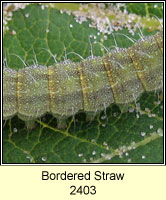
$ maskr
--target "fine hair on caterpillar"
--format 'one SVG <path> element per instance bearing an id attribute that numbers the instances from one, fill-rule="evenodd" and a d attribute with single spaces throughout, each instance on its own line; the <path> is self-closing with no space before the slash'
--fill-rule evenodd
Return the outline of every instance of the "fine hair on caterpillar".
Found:
<path id="1" fill-rule="evenodd" d="M 163 89 L 163 32 L 161 31 L 152 36 L 145 37 L 140 34 L 141 39 L 136 42 L 130 38 L 132 46 L 125 49 L 119 48 L 118 47 L 115 39 L 115 50 L 107 50 L 106 54 L 101 57 L 93 56 L 92 45 L 89 37 L 91 56 L 85 59 L 80 56 L 81 60 L 80 62 L 74 62 L 67 60 L 66 56 L 74 52 L 65 53 L 65 61 L 58 63 L 55 56 L 50 51 L 46 49 L 54 59 L 55 63 L 49 66 L 45 66 L 38 64 L 37 58 L 34 49 L 35 60 L 33 65 L 17 70 L 4 67 L 3 72 L 3 119 L 7 120 L 16 115 L 22 120 L 25 121 L 29 128 L 33 127 L 34 121 L 47 113 L 51 113 L 59 122 L 59 127 L 65 126 L 63 122 L 68 117 L 73 116 L 78 112 L 83 111 L 93 116 L 98 112 L 104 110 L 113 103 L 115 103 L 123 108 L 128 104 L 136 101 L 144 91 L 159 91 Z M 4 66 L 7 66 L 7 60 L 4 61 Z M 27 65 L 19 56 L 25 66 Z M 79 56 L 76 52 L 75 54 Z"/>

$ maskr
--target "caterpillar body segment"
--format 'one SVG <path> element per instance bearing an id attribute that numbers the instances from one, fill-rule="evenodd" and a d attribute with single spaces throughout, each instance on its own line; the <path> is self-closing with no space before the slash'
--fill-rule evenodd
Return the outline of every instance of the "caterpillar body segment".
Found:
<path id="1" fill-rule="evenodd" d="M 160 32 L 155 35 L 146 37 L 135 43 L 130 47 L 126 49 L 118 49 L 110 51 L 102 57 L 90 57 L 77 63 L 67 61 L 49 66 L 36 66 L 26 67 L 17 71 L 7 68 L 3 68 L 3 119 L 6 120 L 11 118 L 16 115 L 25 122 L 29 124 L 47 113 L 51 113 L 54 117 L 61 118 L 66 118 L 74 115 L 80 111 L 84 111 L 88 113 L 94 113 L 103 110 L 113 103 L 120 105 L 127 104 L 134 101 L 145 91 L 154 91 L 163 89 L 163 32 Z"/>
<path id="2" fill-rule="evenodd" d="M 4 68 L 3 71 L 3 119 L 6 120 L 11 118 L 18 113 L 18 109 L 17 94 L 17 71 L 14 70 L 9 68 Z"/>

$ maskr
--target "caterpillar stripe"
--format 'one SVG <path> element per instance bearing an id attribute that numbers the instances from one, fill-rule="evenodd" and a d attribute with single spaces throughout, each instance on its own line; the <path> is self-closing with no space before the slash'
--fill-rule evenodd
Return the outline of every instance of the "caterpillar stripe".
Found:
<path id="1" fill-rule="evenodd" d="M 18 71 L 8 68 L 3 68 L 3 119 L 6 120 L 11 118 L 16 115 L 22 120 L 26 122 L 31 122 L 47 113 L 51 113 L 55 118 L 68 117 L 74 115 L 80 111 L 90 112 L 94 113 L 103 110 L 113 103 L 120 104 L 126 104 L 135 101 L 145 91 L 151 91 L 162 90 L 163 86 L 163 32 L 161 31 L 152 36 L 145 37 L 126 49 L 122 49 L 112 50 L 102 57 L 91 57 L 76 63 L 69 61 L 59 63 L 49 66 L 34 65 L 20 69 Z"/>

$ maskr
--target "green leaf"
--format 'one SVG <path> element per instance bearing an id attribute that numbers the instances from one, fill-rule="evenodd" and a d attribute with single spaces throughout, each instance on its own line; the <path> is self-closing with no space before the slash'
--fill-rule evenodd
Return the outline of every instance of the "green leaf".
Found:
<path id="1" fill-rule="evenodd" d="M 86 113 L 78 113 L 75 117 L 70 117 L 67 121 L 68 126 L 65 131 L 56 129 L 56 119 L 48 114 L 41 118 L 36 120 L 36 127 L 31 131 L 27 130 L 23 121 L 19 120 L 17 116 L 6 122 L 3 129 L 3 163 L 104 163 L 163 163 L 163 102 L 156 93 L 144 93 L 136 103 L 131 104 L 128 112 L 122 114 L 117 105 L 113 104 L 105 111 L 98 114 L 94 120 L 90 122 L 86 122 Z M 132 26 L 136 27 L 138 17 L 143 24 L 139 24 L 144 35 L 148 35 L 155 34 L 161 24 L 155 19 L 148 16 L 150 12 L 155 14 L 153 3 L 148 3 L 148 14 L 146 9 L 147 5 L 143 3 L 144 11 L 136 12 L 135 18 L 130 27 L 129 23 L 130 13 L 135 11 L 130 3 L 126 3 L 126 8 L 131 11 L 126 14 L 126 23 L 117 25 L 119 15 L 117 13 L 109 12 L 109 4 L 104 8 L 96 8 L 95 10 L 105 12 L 109 19 L 116 24 L 112 26 L 114 35 L 109 33 L 106 26 L 101 33 L 98 29 L 104 28 L 102 21 L 97 30 L 94 26 L 98 23 L 89 15 L 91 8 L 94 12 L 94 4 L 87 10 L 87 5 L 73 4 L 75 12 L 76 6 L 83 7 L 84 18 L 88 17 L 86 21 L 81 23 L 82 18 L 71 9 L 72 4 L 69 4 L 70 12 L 64 13 L 56 8 L 56 4 L 46 6 L 35 4 L 29 4 L 26 8 L 13 11 L 11 21 L 6 15 L 5 20 L 8 22 L 4 26 L 3 50 L 5 62 L 9 68 L 18 69 L 25 66 L 21 59 L 29 65 L 33 65 L 35 61 L 42 65 L 51 66 L 55 61 L 48 51 L 55 55 L 58 62 L 64 61 L 66 59 L 66 53 L 74 52 L 85 58 L 91 55 L 91 51 L 89 37 L 93 47 L 92 49 L 94 56 L 103 56 L 106 52 L 104 47 L 111 49 L 115 47 L 115 39 L 118 47 L 126 48 L 132 45 L 132 42 L 124 36 L 116 33 L 124 34 L 129 37 L 138 40 L 140 32 L 139 29 L 132 30 Z M 67 58 L 77 63 L 81 60 L 79 56 L 73 53 L 67 55 Z M 161 3 L 157 8 L 157 13 L 162 13 Z M 135 8 L 141 4 L 134 3 Z M 163 16 L 156 14 L 159 18 Z M 123 14 L 120 8 L 119 13 Z M 98 19 L 103 16 L 98 15 Z M 142 16 L 147 16 L 147 18 L 141 17 Z M 149 8 L 153 8 L 151 12 Z M 136 34 L 132 35 L 133 31 Z"/>
<path id="2" fill-rule="evenodd" d="M 154 16 L 154 15 L 160 18 L 164 17 L 163 16 L 162 9 L 163 4 L 161 3 L 136 3 L 138 4 L 133 3 L 129 3 L 125 6 L 127 7 L 127 11 L 130 13 L 134 13 L 138 15 L 145 16 Z"/>

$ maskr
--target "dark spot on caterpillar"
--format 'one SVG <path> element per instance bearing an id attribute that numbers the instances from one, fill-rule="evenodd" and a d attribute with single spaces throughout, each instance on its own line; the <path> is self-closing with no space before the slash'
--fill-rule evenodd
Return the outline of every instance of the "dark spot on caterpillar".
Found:
<path id="1" fill-rule="evenodd" d="M 48 67 L 44 66 L 36 65 L 24 68 L 17 71 L 7 68 L 3 68 L 3 119 L 6 120 L 11 118 L 16 115 L 31 127 L 34 121 L 47 113 L 51 113 L 55 117 L 59 119 L 63 125 L 62 120 L 74 115 L 80 111 L 84 111 L 93 115 L 107 108 L 110 104 L 115 103 L 120 106 L 137 100 L 144 91 L 157 91 L 163 89 L 163 33 L 162 31 L 153 36 L 146 37 L 135 43 L 130 47 L 126 49 L 119 49 L 110 51 L 102 57 L 87 58 L 78 63 L 68 62 L 57 63 Z"/>

